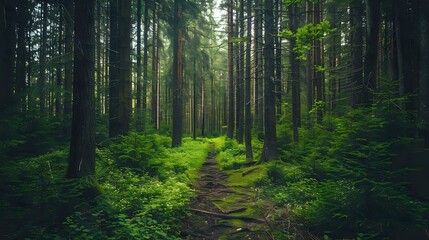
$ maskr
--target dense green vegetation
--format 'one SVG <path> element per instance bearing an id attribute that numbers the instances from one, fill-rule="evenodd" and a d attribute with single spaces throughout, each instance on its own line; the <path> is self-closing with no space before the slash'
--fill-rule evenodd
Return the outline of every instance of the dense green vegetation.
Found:
<path id="1" fill-rule="evenodd" d="M 2 236 L 13 239 L 30 238 L 43 239 L 177 239 L 180 233 L 181 221 L 187 214 L 189 200 L 193 195 L 191 184 L 197 177 L 197 171 L 201 166 L 207 155 L 210 145 L 206 138 L 195 141 L 185 137 L 183 146 L 173 149 L 167 147 L 171 140 L 167 137 L 154 134 L 146 135 L 131 133 L 129 135 L 113 139 L 108 148 L 97 149 L 97 158 L 98 170 L 97 175 L 68 181 L 64 177 L 67 161 L 67 150 L 58 150 L 35 157 L 24 158 L 2 165 L 1 179 L 2 195 L 0 200 L 2 208 Z"/>

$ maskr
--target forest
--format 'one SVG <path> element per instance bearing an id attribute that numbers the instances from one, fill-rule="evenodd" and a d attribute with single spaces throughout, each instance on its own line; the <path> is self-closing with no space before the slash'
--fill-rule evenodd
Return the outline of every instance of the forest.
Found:
<path id="1" fill-rule="evenodd" d="M 174 239 L 357 239 L 429 239 L 429 69 L 429 4 L 426 0 L 43 0 L 0 0 L 0 239 Z"/>

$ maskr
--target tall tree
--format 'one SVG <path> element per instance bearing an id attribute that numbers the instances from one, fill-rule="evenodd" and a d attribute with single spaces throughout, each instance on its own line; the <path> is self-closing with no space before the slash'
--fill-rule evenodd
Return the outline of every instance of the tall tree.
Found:
<path id="1" fill-rule="evenodd" d="M 118 22 L 119 14 L 119 4 L 118 0 L 110 0 L 110 36 L 109 69 L 109 128 L 109 136 L 113 137 L 119 134 L 119 83 L 119 42 L 120 38 L 119 33 L 119 20 Z"/>
<path id="2" fill-rule="evenodd" d="M 244 14 L 244 0 L 240 0 L 236 2 L 239 4 L 238 15 L 238 21 L 236 29 L 237 29 L 237 35 L 240 39 L 237 47 L 238 55 L 237 63 L 236 92 L 236 138 L 239 143 L 243 143 L 244 125 L 244 113 L 243 109 L 244 105 L 244 31 L 244 21 L 245 23 Z"/>
<path id="3" fill-rule="evenodd" d="M 255 115 L 255 127 L 258 132 L 262 132 L 263 126 L 263 76 L 262 78 L 263 72 L 263 60 L 262 55 L 263 47 L 262 24 L 262 8 L 260 0 L 255 0 L 255 10 L 254 33 L 254 65 L 255 63 L 254 72 L 254 91 L 255 111 L 254 109 Z"/>
<path id="4" fill-rule="evenodd" d="M 29 19 L 28 6 L 28 0 L 22 0 L 18 2 L 18 9 L 17 18 L 18 22 L 17 41 L 17 49 L 16 72 L 16 94 L 19 101 L 19 106 L 22 113 L 26 112 L 26 68 L 27 56 L 26 58 L 27 53 L 26 44 L 26 37 L 27 27 Z"/>
<path id="5" fill-rule="evenodd" d="M 420 50 L 419 59 L 419 72 L 420 70 L 419 79 L 419 99 L 420 103 L 419 108 L 419 117 L 420 133 L 425 141 L 424 147 L 429 149 L 429 15 L 428 17 L 429 5 L 425 1 L 419 0 L 417 9 L 418 13 L 419 25 L 419 52 Z"/>
<path id="6" fill-rule="evenodd" d="M 276 121 L 275 103 L 275 99 L 274 68 L 274 43 L 273 41 L 274 31 L 273 0 L 265 0 L 265 23 L 264 27 L 265 31 L 264 40 L 265 38 L 264 49 L 264 143 L 263 150 L 261 158 L 262 161 L 269 161 L 274 159 L 277 155 Z"/>
<path id="7" fill-rule="evenodd" d="M 251 25 L 251 15 L 252 11 L 251 7 L 252 5 L 251 1 L 247 1 L 247 30 L 246 53 L 246 70 L 245 93 L 245 138 L 246 154 L 246 158 L 251 159 L 253 158 L 252 141 L 251 131 L 252 129 L 251 100 L 251 35 L 252 30 Z"/>
<path id="8" fill-rule="evenodd" d="M 136 127 L 137 131 L 141 131 L 142 129 L 142 113 L 141 109 L 142 91 L 141 87 L 142 77 L 141 53 L 141 14 L 142 3 L 141 0 L 137 0 L 137 14 L 136 12 L 137 18 L 137 51 L 136 55 L 137 61 L 137 72 L 136 93 L 136 106 L 135 106 L 137 118 L 136 119 Z M 146 9 L 147 8 L 147 4 L 146 3 L 145 8 Z M 146 27 L 145 29 L 144 28 L 145 32 L 147 31 Z"/>
<path id="9" fill-rule="evenodd" d="M 363 72 L 363 24 L 362 26 L 363 9 L 362 0 L 352 0 L 350 7 L 350 24 L 352 28 L 350 35 L 351 51 L 351 84 L 352 102 L 352 106 L 357 106 L 361 101 L 362 84 Z"/>
<path id="10" fill-rule="evenodd" d="M 72 39 L 74 26 L 73 23 L 74 13 L 74 9 L 73 4 L 74 0 L 65 0 L 64 3 L 65 41 L 65 54 L 71 57 L 65 64 L 64 75 L 64 100 L 63 105 L 64 103 L 63 118 L 63 134 L 68 137 L 70 133 L 70 127 L 69 122 L 71 117 L 72 103 L 72 85 L 73 63 L 72 59 L 73 51 L 73 43 Z"/>
<path id="11" fill-rule="evenodd" d="M 280 29 L 282 21 L 281 17 L 282 15 L 282 1 L 280 0 L 275 0 L 274 4 L 275 10 L 275 36 L 274 40 L 275 50 L 275 82 L 276 104 L 276 114 L 279 119 L 282 114 L 282 96 L 283 92 L 282 87 L 282 49 L 280 37 L 278 37 L 278 33 Z"/>
<path id="12" fill-rule="evenodd" d="M 379 41 L 378 39 L 380 30 L 381 14 L 381 0 L 365 0 L 366 6 L 367 23 L 366 40 L 365 58 L 364 65 L 364 74 L 362 94 L 362 103 L 367 104 L 371 104 L 373 101 L 373 92 L 377 89 L 378 69 L 378 59 Z"/>
<path id="13" fill-rule="evenodd" d="M 39 98 L 39 102 L 40 116 L 43 117 L 46 115 L 46 97 L 45 93 L 46 77 L 46 57 L 47 37 L 48 15 L 48 1 L 43 1 L 42 5 L 43 7 L 42 13 L 43 17 L 42 22 L 42 35 L 40 47 L 39 60 L 39 73 L 38 84 Z"/>
<path id="14" fill-rule="evenodd" d="M 75 35 L 74 40 L 75 44 L 74 53 L 73 105 L 72 128 L 72 134 L 70 146 L 70 150 L 66 177 L 71 178 L 77 178 L 95 174 L 95 106 L 94 93 L 95 89 L 94 74 L 95 41 L 94 32 L 95 21 L 94 20 L 95 0 L 75 0 L 76 13 L 75 24 Z"/>
<path id="15" fill-rule="evenodd" d="M 290 69 L 290 79 L 289 81 L 292 87 L 292 118 L 293 138 L 294 142 L 298 142 L 299 138 L 298 130 L 301 125 L 300 108 L 300 83 L 299 60 L 297 59 L 297 55 L 295 51 L 291 51 L 289 55 Z M 289 27 L 290 31 L 294 33 L 298 30 L 298 7 L 294 4 L 290 4 L 288 7 Z M 290 49 L 294 49 L 296 45 L 296 40 L 293 36 L 289 41 L 289 45 Z"/>
<path id="16" fill-rule="evenodd" d="M 229 0 L 228 3 L 228 101 L 229 105 L 228 120 L 228 124 L 227 135 L 229 139 L 233 139 L 234 127 L 234 123 L 235 119 L 234 114 L 235 114 L 234 107 L 234 73 L 233 48 L 234 50 L 232 41 L 233 35 L 233 0 Z"/>
<path id="17" fill-rule="evenodd" d="M 143 57 L 143 80 L 142 99 L 143 121 L 142 126 L 144 131 L 146 129 L 147 103 L 147 95 L 148 73 L 148 43 L 149 21 L 149 1 L 145 1 L 144 10 L 144 17 L 143 22 L 144 26 L 143 41 L 144 47 L 143 52 L 144 50 Z M 153 28 L 152 31 L 156 31 Z"/>
<path id="18" fill-rule="evenodd" d="M 172 140 L 172 147 L 177 147 L 181 145 L 182 141 L 182 125 L 183 99 L 183 94 L 182 89 L 183 87 L 182 62 L 182 5 L 181 0 L 174 0 L 174 19 L 172 25 L 174 31 L 173 40 L 173 72 L 172 76 L 173 104 L 173 117 Z"/>
<path id="19" fill-rule="evenodd" d="M 131 0 L 121 0 L 119 9 L 120 9 L 119 27 L 120 31 L 119 66 L 119 95 L 118 93 L 119 101 L 118 109 L 119 129 L 119 134 L 126 134 L 129 130 L 130 121 L 132 108 L 132 92 L 131 69 Z"/>
<path id="20" fill-rule="evenodd" d="M 15 1 L 1 1 L 0 4 L 0 59 L 0 82 L 1 86 L 0 91 L 0 109 L 2 110 L 6 107 L 13 102 L 13 89 L 14 73 L 15 51 L 15 42 L 16 44 L 15 30 L 16 6 Z"/>

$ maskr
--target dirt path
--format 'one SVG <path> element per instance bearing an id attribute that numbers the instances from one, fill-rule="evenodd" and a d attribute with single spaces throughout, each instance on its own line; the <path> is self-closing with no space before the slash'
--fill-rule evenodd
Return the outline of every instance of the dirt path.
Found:
<path id="1" fill-rule="evenodd" d="M 228 179 L 230 175 L 219 169 L 215 156 L 214 145 L 213 146 L 205 162 L 200 171 L 200 178 L 194 186 L 197 196 L 192 200 L 191 205 L 192 213 L 184 223 L 182 231 L 184 239 L 214 240 L 215 239 L 271 239 L 269 232 L 269 225 L 265 222 L 264 213 L 257 206 L 255 192 L 242 186 L 230 186 Z"/>

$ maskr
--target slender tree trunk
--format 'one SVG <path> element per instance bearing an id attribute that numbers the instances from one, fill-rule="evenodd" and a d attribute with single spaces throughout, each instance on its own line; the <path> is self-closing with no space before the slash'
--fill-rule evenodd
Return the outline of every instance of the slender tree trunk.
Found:
<path id="1" fill-rule="evenodd" d="M 62 63 L 58 63 L 56 67 L 56 87 L 54 92 L 55 94 L 55 115 L 59 120 L 61 113 L 61 95 L 62 75 Z M 62 35 L 63 29 L 63 10 L 61 6 L 60 9 L 59 19 L 58 32 L 58 46 L 57 53 L 58 51 L 58 56 L 62 56 L 63 39 Z"/>
<path id="2" fill-rule="evenodd" d="M 252 128 L 251 100 L 251 35 L 251 29 L 252 31 L 251 24 L 251 5 L 252 7 L 251 1 L 247 1 L 247 31 L 246 54 L 246 70 L 245 93 L 245 135 L 246 157 L 248 159 L 253 159 L 252 140 L 251 132 Z"/>
<path id="3" fill-rule="evenodd" d="M 193 89 L 192 94 L 193 98 L 192 103 L 192 135 L 194 140 L 196 139 L 196 135 L 197 127 L 196 129 L 197 121 L 197 116 L 196 118 L 197 112 L 197 94 L 196 87 L 197 83 L 196 70 L 197 72 L 196 65 L 196 58 L 194 55 L 193 62 Z M 194 29 L 194 35 L 195 33 L 195 27 Z"/>
<path id="4" fill-rule="evenodd" d="M 70 124 L 72 104 L 72 81 L 73 61 L 71 56 L 70 59 L 70 60 L 66 62 L 65 66 L 64 79 L 64 95 L 63 126 L 63 132 L 64 136 L 68 137 L 70 133 Z M 74 55 L 73 54 L 73 43 L 72 39 L 73 33 L 73 23 L 74 13 L 73 0 L 65 0 L 64 3 L 65 32 L 65 54 L 70 56 Z"/>
<path id="5" fill-rule="evenodd" d="M 378 71 L 378 64 L 379 60 L 378 55 L 379 47 L 379 43 L 378 39 L 380 31 L 381 13 L 381 0 L 365 0 L 366 4 L 367 21 L 366 44 L 365 54 L 364 69 L 364 74 L 362 94 L 362 103 L 366 104 L 370 104 L 374 101 L 373 94 L 377 87 Z"/>
<path id="6" fill-rule="evenodd" d="M 182 64 L 182 9 L 181 0 L 174 0 L 174 9 L 175 11 L 173 27 L 174 31 L 173 42 L 173 77 L 172 81 L 173 99 L 173 118 L 172 141 L 172 147 L 177 147 L 181 145 L 182 141 L 182 125 L 183 99 L 182 94 L 183 96 L 182 88 L 183 84 L 182 77 L 183 79 Z"/>
<path id="7" fill-rule="evenodd" d="M 72 133 L 70 148 L 69 160 L 66 177 L 69 178 L 77 178 L 95 174 L 95 112 L 94 93 L 95 89 L 94 76 L 94 56 L 95 47 L 94 30 L 95 22 L 94 20 L 95 0 L 76 0 L 75 38 L 76 46 L 74 52 L 74 63 L 73 102 Z"/>
<path id="8" fill-rule="evenodd" d="M 144 131 L 146 130 L 147 118 L 147 95 L 148 73 L 148 43 L 149 21 L 148 17 L 149 6 L 148 1 L 145 2 L 144 17 L 143 21 L 144 25 L 143 42 L 144 46 L 143 61 L 143 79 L 142 100 L 142 107 L 143 113 L 142 111 L 143 116 L 142 120 L 143 120 L 142 126 Z M 155 31 L 154 28 L 153 31 Z"/>
<path id="9" fill-rule="evenodd" d="M 233 55 L 234 55 L 232 39 L 233 35 L 233 0 L 229 0 L 228 9 L 228 101 L 229 105 L 228 120 L 228 124 L 227 135 L 229 139 L 233 139 L 234 128 L 235 124 L 234 123 L 235 119 L 234 114 L 235 114 L 234 107 L 235 106 L 234 101 L 234 66 Z"/>
<path id="10" fill-rule="evenodd" d="M 16 12 L 15 8 L 16 6 L 14 1 L 1 1 L 0 4 L 0 59 L 0 85 L 1 83 L 0 92 L 0 111 L 9 106 L 13 101 L 14 64 L 15 60 L 15 45 L 16 41 L 15 32 L 15 24 Z"/>
<path id="11" fill-rule="evenodd" d="M 42 117 L 46 116 L 46 106 L 45 108 L 46 100 L 45 90 L 46 74 L 46 54 L 47 36 L 48 14 L 48 5 L 47 1 L 45 1 L 41 4 L 43 4 L 43 8 L 42 12 L 43 16 L 42 23 L 42 35 L 40 48 L 39 71 L 38 85 L 39 97 L 39 102 L 40 116 Z"/>
<path id="12" fill-rule="evenodd" d="M 289 55 L 290 69 L 291 73 L 290 74 L 290 79 L 292 94 L 292 118 L 293 138 L 294 142 L 299 142 L 299 134 L 298 130 L 301 124 L 300 111 L 300 79 L 299 60 L 297 59 L 297 55 L 295 51 L 291 51 Z M 294 33 L 298 30 L 298 8 L 295 4 L 291 4 L 288 8 L 289 25 L 289 29 Z M 294 49 L 296 45 L 296 39 L 294 38 L 289 39 L 290 49 Z"/>
<path id="13" fill-rule="evenodd" d="M 101 67 L 101 8 L 102 0 L 97 0 L 96 6 L 97 4 L 96 14 L 97 18 L 96 37 L 96 50 L 97 54 L 96 59 L 96 90 L 97 88 L 96 95 L 96 106 L 97 112 L 100 116 L 102 113 L 102 109 L 103 103 L 102 105 L 101 95 L 102 91 L 101 90 L 102 86 Z"/>
<path id="14" fill-rule="evenodd" d="M 109 133 L 109 137 L 116 137 L 119 133 L 119 117 L 118 113 L 119 109 L 119 44 L 120 40 L 119 31 L 119 20 L 118 22 L 119 14 L 119 9 L 118 0 L 110 0 L 110 36 L 109 69 Z"/>
<path id="15" fill-rule="evenodd" d="M 131 69 L 131 61 L 130 57 L 131 53 L 131 46 L 130 48 L 131 40 L 131 0 L 121 0 L 119 10 L 120 8 L 119 31 L 120 35 L 119 68 L 119 106 L 118 110 L 119 126 L 119 134 L 124 134 L 128 133 L 129 129 L 130 120 L 132 109 L 132 92 Z"/>
<path id="16" fill-rule="evenodd" d="M 352 106 L 355 107 L 361 102 L 362 85 L 363 73 L 363 28 L 362 24 L 363 8 L 361 0 L 353 0 L 350 7 L 350 24 L 353 28 L 350 35 L 351 49 L 351 84 L 352 102 Z"/>
<path id="17" fill-rule="evenodd" d="M 417 8 L 419 20 L 419 51 L 420 49 L 419 58 L 419 84 L 420 82 L 419 91 L 419 99 L 420 103 L 419 112 L 420 134 L 425 139 L 424 144 L 425 148 L 429 148 L 429 15 L 428 17 L 429 6 L 426 1 L 420 0 Z"/>
<path id="18" fill-rule="evenodd" d="M 307 109 L 307 127 L 310 127 L 312 124 L 310 117 L 310 111 L 312 110 L 314 102 L 314 86 L 315 84 L 313 76 L 313 59 L 314 57 L 312 53 L 313 53 L 313 47 L 311 51 L 307 54 L 306 75 L 306 87 Z M 313 17 L 314 13 L 313 5 L 310 1 L 306 1 L 306 23 L 313 23 L 314 15 Z"/>
<path id="19" fill-rule="evenodd" d="M 314 40 L 313 45 L 313 56 L 312 61 L 313 59 L 312 69 L 314 86 L 316 95 L 315 96 L 315 101 L 319 102 L 323 102 L 324 98 L 323 90 L 324 90 L 323 72 L 318 71 L 316 67 L 323 67 L 322 58 L 323 58 L 322 53 L 322 40 Z M 318 2 L 313 3 L 313 25 L 316 25 L 320 23 L 322 18 L 321 11 L 322 11 L 321 2 L 320 0 L 316 1 Z M 319 105 L 316 112 L 317 123 L 321 124 L 323 116 L 323 109 Z"/>
<path id="20" fill-rule="evenodd" d="M 244 127 L 244 113 L 243 109 L 244 105 L 244 44 L 242 40 L 238 44 L 237 49 L 238 53 L 237 70 L 236 98 L 236 138 L 239 143 L 243 143 Z M 240 0 L 239 3 L 238 17 L 237 34 L 238 37 L 243 40 L 244 38 L 244 1 Z M 237 3 L 238 5 L 238 0 Z"/>
<path id="21" fill-rule="evenodd" d="M 141 10 L 142 6 L 141 1 L 143 0 L 137 0 L 137 54 L 136 56 L 137 60 L 137 73 L 136 94 L 136 104 L 135 108 L 136 114 L 136 130 L 141 132 L 142 128 L 142 112 L 141 108 L 142 104 L 141 102 L 142 98 L 142 92 L 141 87 L 142 83 L 142 75 L 141 54 L 141 22 L 142 24 L 141 17 Z M 144 31 L 147 32 L 148 28 L 147 30 L 146 25 Z M 146 12 L 147 5 L 146 3 L 145 6 L 145 10 Z"/>
<path id="22" fill-rule="evenodd" d="M 274 90 L 275 92 L 274 77 L 274 47 L 273 43 L 274 29 L 273 4 L 273 0 L 265 0 L 265 34 L 264 55 L 265 59 L 264 64 L 264 101 L 265 105 L 264 118 L 264 143 L 263 150 L 261 158 L 262 161 L 269 161 L 274 159 L 277 155 L 276 121 L 275 102 L 275 97 Z"/>
<path id="23" fill-rule="evenodd" d="M 158 49 L 157 44 L 157 40 L 158 36 L 157 31 L 157 26 L 156 21 L 157 23 L 156 3 L 152 1 L 153 5 L 152 12 L 153 17 L 152 24 L 152 74 L 151 99 L 152 121 L 154 125 L 155 129 L 159 129 L 158 124 L 158 117 L 159 113 L 158 108 L 158 89 L 159 91 L 158 85 L 157 64 L 158 66 L 157 59 L 157 53 Z M 148 29 L 148 25 L 146 26 L 145 24 L 145 32 L 147 32 L 146 29 Z"/>
<path id="24" fill-rule="evenodd" d="M 262 106 L 263 102 L 261 91 L 262 93 L 262 65 L 261 50 L 262 40 L 261 27 L 262 23 L 261 18 L 261 9 L 260 11 L 261 5 L 260 0 L 255 0 L 255 5 L 254 36 L 254 104 L 255 126 L 258 132 L 261 132 L 263 128 L 263 110 Z"/>
<path id="25" fill-rule="evenodd" d="M 27 59 L 26 38 L 27 26 L 29 23 L 28 0 L 22 0 L 18 2 L 18 13 L 17 19 L 18 23 L 17 44 L 17 49 L 16 72 L 16 94 L 19 101 L 19 105 L 18 105 L 23 116 L 25 115 L 27 107 L 26 100 L 26 65 Z M 2 73 L 0 76 L 4 76 Z"/>
<path id="26" fill-rule="evenodd" d="M 275 29 L 275 35 L 276 37 L 274 38 L 275 42 L 275 74 L 276 78 L 275 79 L 276 105 L 276 109 L 277 119 L 281 118 L 282 112 L 282 96 L 283 92 L 282 87 L 282 56 L 281 58 L 282 52 L 281 39 L 277 36 L 278 34 L 280 25 L 282 20 L 281 21 L 282 7 L 282 1 L 280 0 L 275 0 L 275 11 L 276 9 L 275 24 L 276 28 Z"/>
<path id="27" fill-rule="evenodd" d="M 397 65 L 399 81 L 399 92 L 401 97 L 406 97 L 407 100 L 404 105 L 406 111 L 415 110 L 415 101 L 416 101 L 415 97 L 411 96 L 416 88 L 413 83 L 416 82 L 414 76 L 412 72 L 414 68 L 413 63 L 414 63 L 412 58 L 413 54 L 412 48 L 416 45 L 410 26 L 414 25 L 411 19 L 412 18 L 408 4 L 408 1 L 404 0 L 395 0 L 394 6 L 396 42 L 397 58 Z"/>

